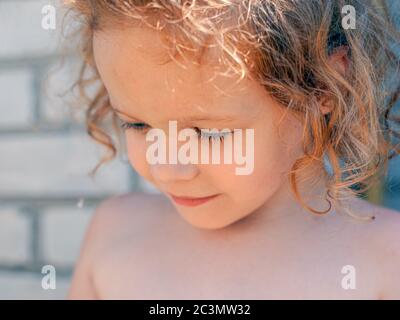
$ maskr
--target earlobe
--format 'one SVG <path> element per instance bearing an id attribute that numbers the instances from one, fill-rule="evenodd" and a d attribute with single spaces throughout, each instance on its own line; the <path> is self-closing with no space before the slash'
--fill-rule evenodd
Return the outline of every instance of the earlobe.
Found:
<path id="1" fill-rule="evenodd" d="M 334 49 L 332 53 L 329 55 L 328 60 L 331 66 L 343 76 L 345 76 L 349 68 L 350 63 L 349 54 L 349 47 L 347 46 L 341 46 L 339 47 Z"/>

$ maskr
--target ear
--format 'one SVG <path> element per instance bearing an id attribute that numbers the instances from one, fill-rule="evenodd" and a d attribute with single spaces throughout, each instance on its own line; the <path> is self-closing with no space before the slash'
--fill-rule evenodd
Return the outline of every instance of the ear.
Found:
<path id="1" fill-rule="evenodd" d="M 347 46 L 341 46 L 336 48 L 335 48 L 329 56 L 328 59 L 328 63 L 337 71 L 343 76 L 345 76 L 349 68 L 350 61 L 349 56 L 349 47 Z"/>
<path id="2" fill-rule="evenodd" d="M 328 63 L 338 72 L 344 77 L 347 73 L 349 68 L 350 60 L 348 54 L 349 50 L 348 46 L 341 46 L 334 49 L 332 53 L 328 56 Z M 324 115 L 332 111 L 333 107 L 331 99 L 327 97 L 323 97 L 321 100 L 321 110 Z"/>

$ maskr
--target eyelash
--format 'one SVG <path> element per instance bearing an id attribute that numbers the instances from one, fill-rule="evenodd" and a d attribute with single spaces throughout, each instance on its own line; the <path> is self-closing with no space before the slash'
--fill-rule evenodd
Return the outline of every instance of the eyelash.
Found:
<path id="1" fill-rule="evenodd" d="M 223 141 L 226 136 L 231 134 L 234 132 L 223 132 L 219 134 L 214 134 L 211 132 L 202 132 L 202 128 L 194 127 L 194 129 L 200 138 L 204 139 L 213 140 L 218 140 Z M 144 123 L 134 123 L 122 121 L 121 128 L 125 130 L 132 129 L 139 132 L 143 133 L 143 132 L 151 127 Z"/>
<path id="2" fill-rule="evenodd" d="M 138 131 L 144 131 L 149 128 L 149 126 L 143 123 L 134 123 L 122 121 L 121 126 L 121 128 L 125 130 L 130 129 L 132 129 Z"/>

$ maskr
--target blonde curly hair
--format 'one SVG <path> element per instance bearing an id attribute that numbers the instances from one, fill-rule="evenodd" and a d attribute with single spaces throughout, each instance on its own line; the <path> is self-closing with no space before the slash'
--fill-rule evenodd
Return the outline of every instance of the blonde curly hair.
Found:
<path id="1" fill-rule="evenodd" d="M 86 111 L 87 132 L 98 142 L 108 147 L 111 152 L 110 156 L 102 159 L 93 172 L 104 162 L 113 158 L 117 151 L 113 141 L 101 123 L 110 114 L 115 125 L 117 119 L 110 106 L 107 92 L 101 81 L 93 59 L 92 36 L 98 30 L 133 25 L 150 27 L 162 32 L 170 58 L 178 63 L 185 60 L 199 61 L 206 48 L 213 46 L 221 49 L 220 65 L 227 75 L 240 75 L 240 79 L 250 77 L 260 82 L 270 95 L 297 115 L 304 122 L 303 145 L 304 156 L 295 161 L 289 175 L 291 186 L 296 197 L 302 206 L 315 213 L 327 213 L 314 210 L 303 201 L 297 186 L 297 173 L 316 161 L 322 163 L 327 159 L 331 168 L 327 196 L 336 203 L 348 196 L 365 192 L 380 178 L 381 173 L 387 174 L 387 161 L 399 153 L 398 146 L 394 144 L 394 139 L 400 136 L 394 129 L 400 119 L 392 114 L 392 109 L 399 98 L 400 84 L 398 76 L 390 82 L 384 80 L 391 75 L 399 75 L 400 61 L 394 50 L 399 43 L 400 36 L 383 2 L 377 0 L 171 0 L 69 0 L 64 3 L 81 23 L 79 33 L 81 40 L 82 65 L 79 78 L 75 84 L 89 101 Z M 340 47 L 348 49 L 349 71 L 344 75 L 335 70 L 328 62 L 329 55 Z M 356 29 L 344 29 L 341 24 L 341 8 L 345 5 L 352 5 L 357 12 Z M 322 98 L 328 99 L 334 108 L 325 116 L 319 106 Z M 94 97 L 89 99 L 86 90 L 92 82 L 99 82 L 100 86 Z M 88 69 L 95 75 L 91 78 L 84 77 Z"/>

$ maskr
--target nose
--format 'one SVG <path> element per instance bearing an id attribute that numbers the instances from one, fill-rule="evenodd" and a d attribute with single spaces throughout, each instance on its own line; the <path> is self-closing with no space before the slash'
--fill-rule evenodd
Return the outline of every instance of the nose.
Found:
<path id="1" fill-rule="evenodd" d="M 156 164 L 150 165 L 150 172 L 154 179 L 160 182 L 164 183 L 178 181 L 188 181 L 194 179 L 198 175 L 199 171 L 196 165 L 192 164 L 183 164 L 177 163 L 179 164 Z"/>

